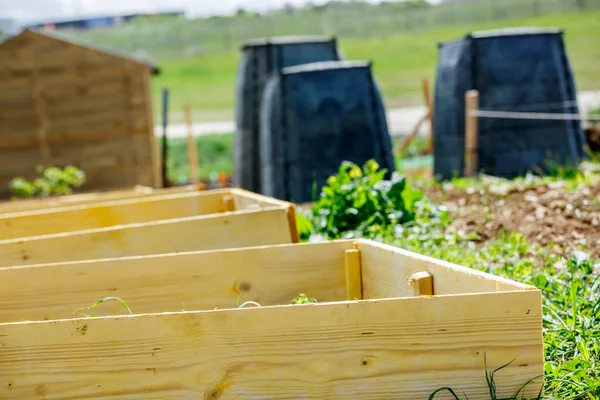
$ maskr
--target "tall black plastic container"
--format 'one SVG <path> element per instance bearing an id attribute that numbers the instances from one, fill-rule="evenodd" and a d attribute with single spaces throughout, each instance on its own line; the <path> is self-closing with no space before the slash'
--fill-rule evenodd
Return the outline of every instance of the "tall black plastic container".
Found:
<path id="1" fill-rule="evenodd" d="M 261 193 L 281 199 L 299 203 L 313 201 L 313 193 L 319 194 L 328 177 L 335 174 L 343 161 L 351 161 L 361 165 L 370 159 L 375 159 L 382 168 L 388 169 L 388 179 L 395 168 L 391 140 L 388 130 L 383 102 L 369 62 L 336 61 L 316 63 L 286 68 L 278 73 L 273 73 L 265 89 L 261 117 Z"/>
<path id="2" fill-rule="evenodd" d="M 575 83 L 565 51 L 562 30 L 543 28 L 538 29 L 524 28 L 477 32 L 460 39 L 440 44 L 435 93 L 434 146 L 434 173 L 442 179 L 450 179 L 455 173 L 462 176 L 464 167 L 465 129 L 465 91 L 475 89 L 480 93 L 479 108 L 483 110 L 546 113 L 578 113 Z M 560 164 L 575 163 L 583 156 L 584 137 L 580 122 L 536 119 L 479 118 L 479 166 L 482 171 L 492 175 L 509 178 L 538 170 L 548 171 L 548 161 Z"/>
<path id="3" fill-rule="evenodd" d="M 237 130 L 235 135 L 234 166 L 233 180 L 235 185 L 247 190 L 260 192 L 260 150 L 258 145 L 260 128 L 260 109 L 264 86 L 270 73 L 286 67 L 321 61 L 340 60 L 336 38 L 301 36 L 299 37 L 281 37 L 269 39 L 252 40 L 243 45 L 236 86 L 236 118 Z"/>

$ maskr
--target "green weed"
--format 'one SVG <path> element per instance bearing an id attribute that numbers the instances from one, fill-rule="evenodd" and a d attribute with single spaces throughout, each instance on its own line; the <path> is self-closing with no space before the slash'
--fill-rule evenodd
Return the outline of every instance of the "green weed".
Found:
<path id="1" fill-rule="evenodd" d="M 95 308 L 107 301 L 112 300 L 116 300 L 120 302 L 128 312 L 131 316 L 133 314 L 127 303 L 122 299 L 117 297 L 107 297 L 96 302 L 90 306 L 77 309 L 73 312 L 78 312 L 84 316 L 87 317 L 95 317 L 94 313 L 93 312 L 88 315 L 81 312 L 83 310 L 90 310 Z"/>
<path id="2" fill-rule="evenodd" d="M 9 186 L 12 193 L 19 198 L 46 197 L 54 195 L 69 195 L 73 193 L 73 188 L 81 187 L 86 181 L 86 176 L 83 171 L 74 166 L 68 166 L 63 169 L 56 167 L 49 167 L 47 168 L 42 165 L 37 165 L 36 170 L 41 176 L 30 182 L 21 177 L 17 177 L 11 180 Z"/>

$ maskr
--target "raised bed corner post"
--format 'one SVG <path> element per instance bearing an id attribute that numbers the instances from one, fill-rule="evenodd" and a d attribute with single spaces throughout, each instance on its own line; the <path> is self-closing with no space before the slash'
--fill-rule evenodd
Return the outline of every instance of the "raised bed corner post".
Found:
<path id="1" fill-rule="evenodd" d="M 479 167 L 478 164 L 478 118 L 476 113 L 479 107 L 479 92 L 476 90 L 471 90 L 466 92 L 465 97 L 465 164 L 464 173 L 465 177 L 472 177 L 476 176 Z"/>
<path id="2" fill-rule="evenodd" d="M 361 255 L 359 249 L 353 248 L 355 249 L 349 249 L 345 251 L 345 263 L 346 285 L 346 299 L 350 301 L 355 300 L 362 300 L 363 296 L 361 264 Z"/>
<path id="3" fill-rule="evenodd" d="M 229 195 L 227 195 L 223 197 L 223 202 L 225 211 L 227 212 L 231 212 L 235 211 L 235 204 L 233 196 Z"/>
<path id="4" fill-rule="evenodd" d="M 434 295 L 433 276 L 425 271 L 414 273 L 409 279 L 409 283 L 414 289 L 414 296 L 430 296 Z"/>

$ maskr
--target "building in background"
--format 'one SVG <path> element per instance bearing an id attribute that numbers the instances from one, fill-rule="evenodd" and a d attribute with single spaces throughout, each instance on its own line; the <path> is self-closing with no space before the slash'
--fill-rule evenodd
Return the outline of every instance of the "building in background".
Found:
<path id="1" fill-rule="evenodd" d="M 73 29 L 88 29 L 114 27 L 130 22 L 137 18 L 144 17 L 148 18 L 153 17 L 185 17 L 185 11 L 173 11 L 169 12 L 147 13 L 137 13 L 120 15 L 106 16 L 107 15 L 93 16 L 71 19 L 53 19 L 41 21 L 26 26 L 31 29 L 38 29 L 43 28 L 48 30 Z"/>

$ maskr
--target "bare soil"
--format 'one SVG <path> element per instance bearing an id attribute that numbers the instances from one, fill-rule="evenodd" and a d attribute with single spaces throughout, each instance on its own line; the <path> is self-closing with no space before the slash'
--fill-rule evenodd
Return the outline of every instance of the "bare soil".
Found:
<path id="1" fill-rule="evenodd" d="M 600 181 L 588 186 L 570 190 L 565 183 L 555 182 L 529 188 L 488 186 L 481 188 L 457 189 L 446 187 L 445 191 L 432 190 L 427 193 L 433 200 L 448 207 L 451 213 L 453 222 L 451 228 L 477 234 L 481 244 L 498 237 L 504 231 L 521 233 L 531 243 L 536 243 L 543 246 L 554 245 L 568 257 L 575 250 L 581 250 L 596 258 L 600 257 Z"/>

